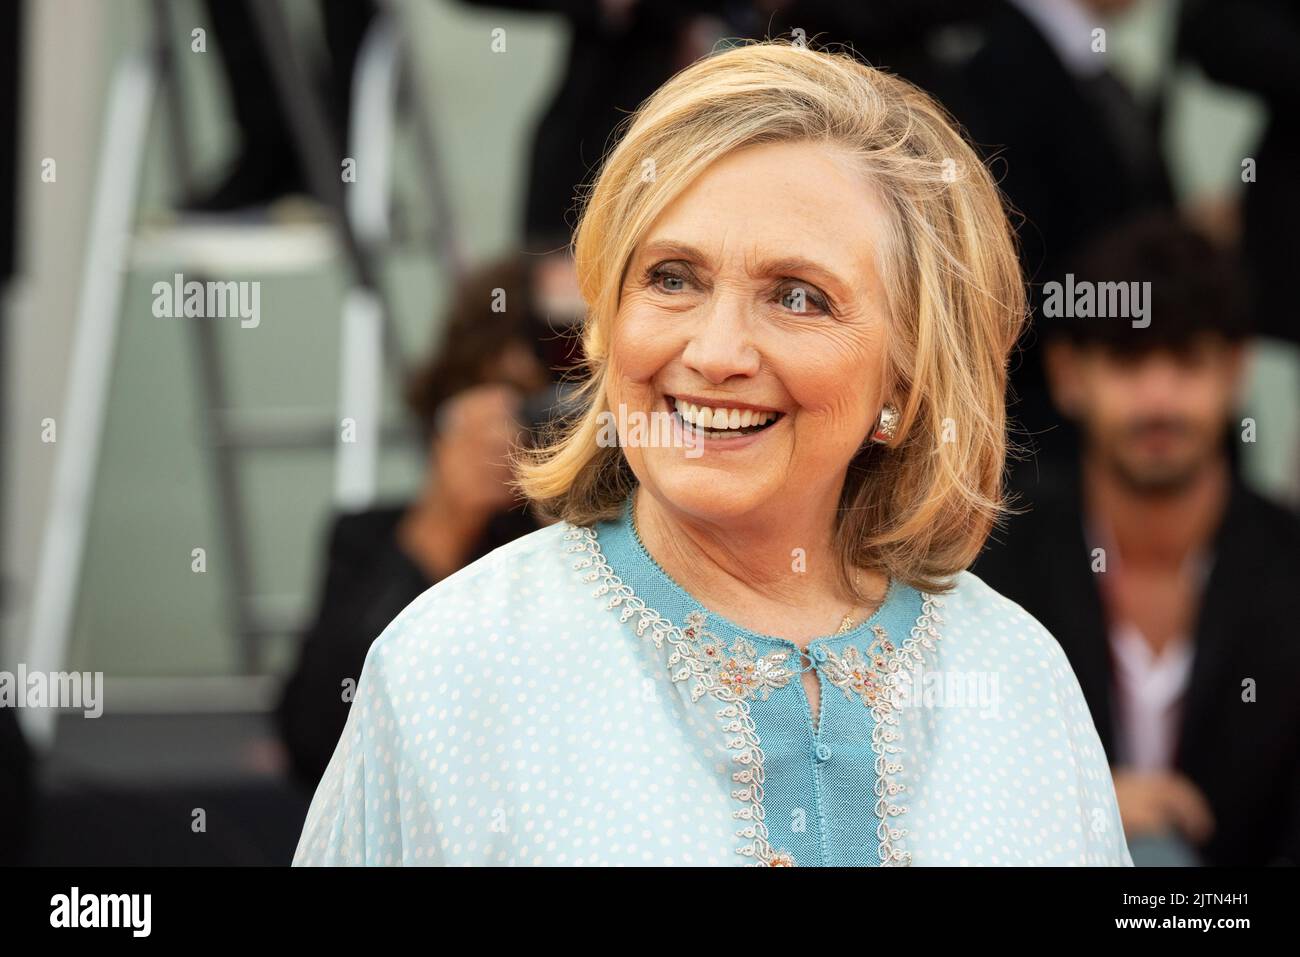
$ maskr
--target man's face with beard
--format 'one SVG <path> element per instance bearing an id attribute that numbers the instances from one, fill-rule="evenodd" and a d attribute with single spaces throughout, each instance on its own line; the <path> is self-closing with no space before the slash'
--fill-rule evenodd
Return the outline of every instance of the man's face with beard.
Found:
<path id="1" fill-rule="evenodd" d="M 1160 349 L 1125 355 L 1102 346 L 1053 343 L 1048 352 L 1049 376 L 1057 405 L 1080 426 L 1090 456 L 1135 490 L 1153 493 L 1172 492 L 1186 485 L 1220 454 L 1223 434 L 1233 408 L 1242 368 L 1242 348 L 1207 333 L 1180 350 Z"/>

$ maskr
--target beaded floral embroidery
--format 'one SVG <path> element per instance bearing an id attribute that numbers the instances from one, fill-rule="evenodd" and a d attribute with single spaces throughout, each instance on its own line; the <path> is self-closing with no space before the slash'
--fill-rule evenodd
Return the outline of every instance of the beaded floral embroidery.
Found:
<path id="1" fill-rule="evenodd" d="M 896 649 L 882 626 L 877 624 L 871 627 L 875 639 L 864 654 L 858 647 L 849 644 L 841 654 L 828 650 L 824 670 L 826 677 L 832 684 L 841 689 L 850 701 L 856 693 L 868 708 L 874 708 L 880 700 L 885 687 L 884 677 L 888 670 L 889 662 Z"/>
<path id="2" fill-rule="evenodd" d="M 739 635 L 728 650 L 718 637 L 706 629 L 706 617 L 702 611 L 694 611 L 687 615 L 683 632 L 686 639 L 697 646 L 701 658 L 709 664 L 718 683 L 729 689 L 740 698 L 749 699 L 757 693 L 766 701 L 771 691 L 786 686 L 795 672 L 783 665 L 790 657 L 789 652 L 776 652 L 759 657 L 752 643 Z"/>

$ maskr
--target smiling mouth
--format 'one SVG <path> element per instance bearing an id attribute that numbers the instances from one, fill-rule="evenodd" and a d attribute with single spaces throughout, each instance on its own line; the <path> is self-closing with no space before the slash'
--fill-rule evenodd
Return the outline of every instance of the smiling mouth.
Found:
<path id="1" fill-rule="evenodd" d="M 665 398 L 673 415 L 684 429 L 693 429 L 707 439 L 726 439 L 755 434 L 767 430 L 784 417 L 784 413 L 773 411 L 761 411 L 720 406 L 712 407 L 695 404 L 666 394 Z"/>

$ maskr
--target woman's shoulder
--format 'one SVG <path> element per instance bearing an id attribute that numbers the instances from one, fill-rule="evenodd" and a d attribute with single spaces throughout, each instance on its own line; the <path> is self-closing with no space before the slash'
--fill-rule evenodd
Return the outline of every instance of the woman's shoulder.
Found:
<path id="1" fill-rule="evenodd" d="M 572 527 L 559 522 L 533 531 L 497 548 L 423 591 L 392 620 L 373 644 L 368 660 L 396 653 L 400 655 L 432 651 L 451 641 L 461 648 L 499 626 L 516 630 L 546 617 L 547 608 L 558 607 L 575 576 L 564 537 Z"/>
<path id="2" fill-rule="evenodd" d="M 953 580 L 953 587 L 941 596 L 943 617 L 950 646 L 958 645 L 989 660 L 998 660 L 1003 667 L 1019 663 L 1045 665 L 1073 674 L 1062 648 L 1050 631 L 1017 602 L 997 591 L 971 571 L 961 571 Z"/>
<path id="3" fill-rule="evenodd" d="M 1020 822 L 993 859 L 1006 863 L 1115 865 L 1130 864 L 1106 757 L 1081 689 L 1064 651 L 1048 630 L 1023 608 L 969 572 L 961 572 L 939 598 L 935 657 L 917 670 L 918 693 L 908 700 L 925 706 L 900 709 L 904 741 L 927 753 L 915 785 L 928 800 L 914 809 L 914 859 L 928 863 L 954 863 L 986 853 L 987 848 L 965 844 L 965 827 L 977 831 L 975 819 L 1000 813 L 1014 800 Z M 985 803 L 970 796 L 970 768 L 996 768 L 1000 797 Z"/>

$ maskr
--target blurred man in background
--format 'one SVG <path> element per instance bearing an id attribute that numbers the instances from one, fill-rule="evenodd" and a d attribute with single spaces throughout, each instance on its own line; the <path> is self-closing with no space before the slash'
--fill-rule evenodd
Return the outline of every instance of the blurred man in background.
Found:
<path id="1" fill-rule="evenodd" d="M 1137 863 L 1146 843 L 1158 844 L 1160 857 L 1145 862 L 1199 859 L 1212 865 L 1300 864 L 1300 660 L 1300 520 L 1245 488 L 1230 469 L 1225 439 L 1253 441 L 1254 420 L 1238 425 L 1233 414 L 1242 372 L 1246 309 L 1233 261 L 1169 215 L 1148 216 L 1101 240 L 1080 258 L 1073 283 L 1150 281 L 1146 327 L 1125 317 L 1044 319 L 1051 391 L 1061 410 L 1079 426 L 1080 461 L 1073 479 L 1040 491 L 1028 512 L 1014 517 L 973 569 L 992 586 L 1023 605 L 1059 639 L 1077 675 L 1115 772 L 1117 797 Z"/>

